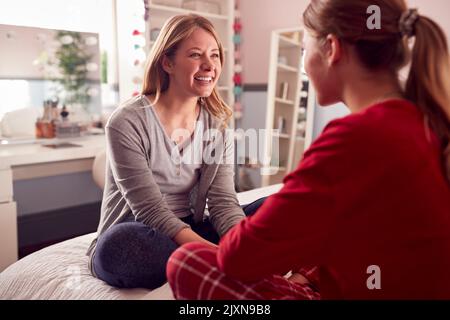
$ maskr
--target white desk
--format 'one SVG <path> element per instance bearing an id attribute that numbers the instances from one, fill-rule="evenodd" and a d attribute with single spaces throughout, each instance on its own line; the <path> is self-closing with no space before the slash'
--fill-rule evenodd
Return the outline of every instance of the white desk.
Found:
<path id="1" fill-rule="evenodd" d="M 105 138 L 102 134 L 97 136 L 89 136 L 62 140 L 43 140 L 36 143 L 5 145 L 0 145 L 0 272 L 17 260 L 18 256 L 17 223 L 17 206 L 13 196 L 13 181 L 32 178 L 53 176 L 63 174 L 79 172 L 90 171 L 92 167 L 93 160 L 98 152 L 105 148 Z M 69 142 L 80 146 L 81 147 L 58 148 L 55 149 L 43 146 L 44 141 L 46 144 L 53 143 Z"/>

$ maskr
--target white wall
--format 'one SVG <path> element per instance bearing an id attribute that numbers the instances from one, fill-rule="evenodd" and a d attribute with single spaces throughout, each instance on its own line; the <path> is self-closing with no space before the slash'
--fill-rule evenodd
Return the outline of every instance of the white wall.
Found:
<path id="1" fill-rule="evenodd" d="M 301 25 L 301 17 L 303 12 L 309 3 L 309 0 L 241 0 L 241 8 L 243 24 L 242 39 L 243 39 L 242 48 L 243 54 L 242 59 L 244 70 L 244 79 L 245 83 L 267 83 L 271 32 L 273 29 L 294 27 Z M 408 1 L 410 7 L 418 8 L 420 13 L 428 16 L 438 22 L 447 34 L 448 40 L 450 43 L 450 21 L 449 17 L 450 7 L 450 1 L 446 0 L 410 0 Z"/>
<path id="2" fill-rule="evenodd" d="M 420 14 L 427 16 L 436 21 L 443 29 L 447 36 L 447 39 L 450 44 L 450 1 L 446 0 L 408 0 L 409 7 L 414 8 L 418 8 Z"/>
<path id="3" fill-rule="evenodd" d="M 4 24 L 9 24 L 38 27 L 54 29 L 63 29 L 75 31 L 98 32 L 100 28 L 102 17 L 98 15 L 102 6 L 105 1 L 101 0 L 66 0 L 62 1 L 54 0 L 41 0 L 37 1 L 23 0 L 0 0 L 0 22 Z"/>
<path id="4" fill-rule="evenodd" d="M 267 83 L 269 66 L 270 41 L 272 30 L 276 29 L 296 27 L 300 25 L 300 18 L 309 1 L 305 0 L 241 0 L 241 13 L 243 26 L 242 35 L 242 58 L 244 74 L 244 83 Z"/>

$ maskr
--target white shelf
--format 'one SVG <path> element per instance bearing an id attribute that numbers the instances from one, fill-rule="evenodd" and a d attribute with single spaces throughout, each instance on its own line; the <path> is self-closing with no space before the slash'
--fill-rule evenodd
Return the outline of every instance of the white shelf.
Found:
<path id="1" fill-rule="evenodd" d="M 278 63 L 277 67 L 282 71 L 290 72 L 294 73 L 298 73 L 298 69 L 294 67 L 281 63 Z"/>
<path id="2" fill-rule="evenodd" d="M 290 105 L 292 106 L 294 105 L 294 101 L 290 100 L 283 99 L 281 98 L 275 97 L 275 102 L 282 104 Z"/>
<path id="3" fill-rule="evenodd" d="M 230 88 L 227 86 L 219 86 L 218 85 L 217 90 L 222 91 L 228 91 Z"/>
<path id="4" fill-rule="evenodd" d="M 276 137 L 284 139 L 290 139 L 290 135 L 285 133 L 273 133 L 273 136 Z"/>
<path id="5" fill-rule="evenodd" d="M 268 167 L 264 167 L 260 169 L 263 176 L 272 176 L 281 173 L 286 172 L 286 168 L 284 167 L 279 167 L 272 166 Z"/>
<path id="6" fill-rule="evenodd" d="M 294 48 L 301 47 L 301 43 L 287 37 L 282 35 L 280 35 L 280 47 L 283 48 Z"/>
<path id="7" fill-rule="evenodd" d="M 283 177 L 296 168 L 308 143 L 308 138 L 303 138 L 303 132 L 297 132 L 299 117 L 306 117 L 306 126 L 305 131 L 307 136 L 312 135 L 307 131 L 312 131 L 311 123 L 313 120 L 309 113 L 306 115 L 299 112 L 299 106 L 302 98 L 301 91 L 303 87 L 302 58 L 302 50 L 301 39 L 303 35 L 303 30 L 299 28 L 291 29 L 276 30 L 272 32 L 270 58 L 266 123 L 267 132 L 271 132 L 282 119 L 286 130 L 282 133 L 267 133 L 264 146 L 265 156 L 269 159 L 278 159 L 281 168 L 275 168 L 270 165 L 264 168 L 265 176 L 262 172 L 262 187 L 282 182 Z M 308 86 L 308 113 L 310 106 L 310 102 L 313 98 L 313 87 Z M 272 148 L 277 146 L 272 144 L 279 138 L 278 150 Z M 283 97 L 289 97 L 289 99 L 280 98 L 280 91 L 284 91 Z M 288 95 L 284 92 L 287 87 Z"/>
<path id="8" fill-rule="evenodd" d="M 207 18 L 211 19 L 227 21 L 229 16 L 225 15 L 215 14 L 212 13 L 195 11 L 182 8 L 175 7 L 164 5 L 154 4 L 150 4 L 149 7 L 151 16 L 152 15 L 159 15 L 167 13 L 180 14 L 187 14 L 191 13 L 200 15 Z"/>

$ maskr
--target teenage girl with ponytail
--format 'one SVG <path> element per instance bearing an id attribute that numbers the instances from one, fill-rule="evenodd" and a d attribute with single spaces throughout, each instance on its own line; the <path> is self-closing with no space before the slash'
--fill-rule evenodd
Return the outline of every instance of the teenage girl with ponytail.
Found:
<path id="1" fill-rule="evenodd" d="M 450 299 L 450 169 L 450 65 L 447 41 L 442 29 L 432 20 L 407 7 L 405 0 L 312 0 L 303 15 L 306 34 L 304 41 L 306 70 L 316 91 L 319 104 L 324 106 L 343 101 L 350 110 L 352 115 L 331 122 L 305 154 L 295 171 L 285 178 L 283 190 L 267 199 L 254 216 L 246 219 L 232 229 L 221 241 L 218 249 L 195 243 L 179 248 L 170 258 L 167 271 L 168 278 L 176 298 L 205 299 Z M 377 5 L 381 10 L 381 29 L 367 29 L 367 7 Z M 399 81 L 402 67 L 410 68 L 406 82 Z M 305 273 L 303 267 L 318 266 Z M 291 277 L 282 276 L 292 270 Z"/>

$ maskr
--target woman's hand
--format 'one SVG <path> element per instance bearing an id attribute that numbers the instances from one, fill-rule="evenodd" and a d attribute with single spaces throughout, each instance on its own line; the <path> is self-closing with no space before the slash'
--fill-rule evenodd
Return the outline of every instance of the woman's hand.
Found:
<path id="1" fill-rule="evenodd" d="M 189 228 L 183 228 L 176 234 L 173 240 L 180 246 L 186 243 L 193 242 L 201 242 L 217 248 L 218 246 L 215 244 L 203 238 Z"/>
<path id="2" fill-rule="evenodd" d="M 292 275 L 287 278 L 288 280 L 302 285 L 306 284 L 310 284 L 310 282 L 302 275 L 298 273 L 292 273 Z"/>

